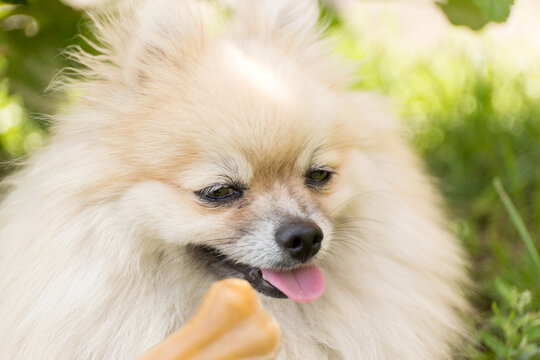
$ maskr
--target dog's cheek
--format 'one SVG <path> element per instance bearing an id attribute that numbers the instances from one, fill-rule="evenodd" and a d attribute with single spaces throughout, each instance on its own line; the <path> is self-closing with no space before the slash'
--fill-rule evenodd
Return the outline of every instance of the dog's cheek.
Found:
<path id="1" fill-rule="evenodd" d="M 120 220 L 134 232 L 143 238 L 151 238 L 179 245 L 185 245 L 203 242 L 219 237 L 223 237 L 224 229 L 220 224 L 224 224 L 226 220 L 222 213 L 216 211 L 209 217 L 208 211 L 195 201 L 194 197 L 189 193 L 157 181 L 147 181 L 136 185 L 127 190 L 118 201 L 116 211 Z"/>
<path id="2" fill-rule="evenodd" d="M 343 217 L 344 215 L 354 213 L 353 209 L 357 209 L 367 197 L 371 196 L 374 188 L 372 184 L 374 177 L 372 172 L 373 170 L 368 157 L 359 150 L 354 150 L 346 153 L 335 182 L 332 186 L 332 191 L 321 198 L 321 207 L 326 216 L 331 219 L 338 219 Z"/>

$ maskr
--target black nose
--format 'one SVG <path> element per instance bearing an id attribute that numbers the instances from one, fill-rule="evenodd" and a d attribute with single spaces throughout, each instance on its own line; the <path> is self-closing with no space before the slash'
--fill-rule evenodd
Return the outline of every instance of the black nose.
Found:
<path id="1" fill-rule="evenodd" d="M 310 221 L 298 221 L 296 222 L 290 222 L 282 225 L 276 232 L 275 238 L 277 243 L 294 258 L 302 262 L 306 262 L 311 258 L 319 251 L 323 237 L 322 230 L 314 223 Z"/>

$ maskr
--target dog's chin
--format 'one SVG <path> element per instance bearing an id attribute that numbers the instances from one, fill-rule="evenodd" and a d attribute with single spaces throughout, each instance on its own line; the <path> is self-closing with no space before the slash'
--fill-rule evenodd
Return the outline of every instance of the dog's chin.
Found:
<path id="1" fill-rule="evenodd" d="M 264 279 L 261 269 L 237 262 L 212 247 L 198 245 L 189 247 L 196 260 L 202 263 L 215 274 L 221 278 L 233 277 L 247 280 L 255 290 L 264 295 L 275 298 L 288 298 L 285 294 Z"/>

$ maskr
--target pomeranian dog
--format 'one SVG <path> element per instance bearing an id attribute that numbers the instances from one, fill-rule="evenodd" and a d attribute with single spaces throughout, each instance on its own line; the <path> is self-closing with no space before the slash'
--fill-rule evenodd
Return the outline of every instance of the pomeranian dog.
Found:
<path id="1" fill-rule="evenodd" d="M 152 0 L 131 2 L 94 16 L 100 55 L 74 54 L 85 67 L 73 83 L 82 96 L 72 112 L 58 117 L 47 146 L 27 160 L 25 166 L 3 182 L 5 193 L 0 212 L 0 358 L 5 359 L 134 359 L 180 327 L 191 316 L 209 285 L 220 278 L 233 277 L 247 279 L 283 329 L 284 344 L 278 359 L 449 359 L 466 333 L 460 313 L 468 309 L 461 287 L 467 282 L 463 250 L 447 230 L 439 199 L 417 158 L 400 138 L 397 126 L 378 97 L 348 90 L 352 78 L 339 61 L 331 59 L 331 41 L 321 36 L 317 2 L 273 0 L 242 1 L 216 25 L 208 5 L 196 1 Z"/>

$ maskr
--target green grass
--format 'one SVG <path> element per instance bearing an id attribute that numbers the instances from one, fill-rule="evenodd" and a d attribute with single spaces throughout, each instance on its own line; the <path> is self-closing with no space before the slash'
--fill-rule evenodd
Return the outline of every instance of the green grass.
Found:
<path id="1" fill-rule="evenodd" d="M 527 290 L 519 293 L 515 287 L 510 288 L 497 278 L 495 285 L 505 301 L 507 307 L 506 312 L 502 311 L 495 302 L 492 307 L 493 314 L 478 334 L 480 342 L 485 346 L 487 351 L 475 353 L 477 359 L 488 359 L 494 357 L 504 359 L 512 358 L 529 359 L 540 357 L 540 313 L 530 310 L 533 300 L 531 292 Z M 493 184 L 524 244 L 540 275 L 540 259 L 535 244 L 526 228 L 522 218 L 504 189 L 500 180 L 495 177 Z"/>
<path id="2" fill-rule="evenodd" d="M 342 43 L 338 50 L 348 58 L 358 61 L 359 80 L 353 88 L 374 90 L 384 93 L 394 101 L 397 113 L 405 120 L 406 129 L 405 134 L 424 158 L 431 173 L 447 199 L 454 232 L 467 249 L 471 257 L 471 277 L 479 288 L 470 296 L 479 316 L 471 325 L 475 328 L 470 346 L 465 351 L 464 357 L 474 359 L 540 359 L 540 262 L 538 252 L 538 237 L 540 230 L 540 71 L 532 69 L 522 72 L 514 70 L 489 50 L 471 56 L 470 48 L 455 41 L 440 45 L 440 49 L 423 56 L 408 58 L 384 45 L 376 46 L 362 39 L 352 38 L 338 28 Z"/>

